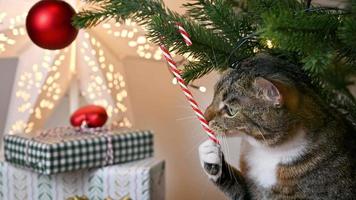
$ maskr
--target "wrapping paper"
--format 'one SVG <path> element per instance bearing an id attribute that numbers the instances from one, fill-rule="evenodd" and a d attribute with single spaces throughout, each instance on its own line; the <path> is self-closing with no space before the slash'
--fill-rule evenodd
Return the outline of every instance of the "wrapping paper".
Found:
<path id="1" fill-rule="evenodd" d="M 80 196 L 86 195 L 90 200 L 102 200 L 109 197 L 115 200 L 119 200 L 125 197 L 129 197 L 134 200 L 163 200 L 165 197 L 165 166 L 164 161 L 151 158 L 143 160 L 119 165 L 114 165 L 96 169 L 88 169 L 51 175 L 44 175 L 29 171 L 21 167 L 14 166 L 7 162 L 0 161 L 0 200 L 63 200 L 77 195 Z"/>
<path id="2" fill-rule="evenodd" d="M 55 131 L 49 130 L 36 136 L 24 135 L 6 135 L 4 140 L 5 154 L 6 161 L 18 165 L 27 167 L 35 171 L 46 175 L 70 171 L 87 168 L 99 167 L 143 159 L 153 156 L 154 151 L 153 142 L 153 134 L 149 131 L 134 130 L 118 131 L 107 131 L 104 129 L 100 131 L 84 132 L 68 128 L 63 128 Z"/>

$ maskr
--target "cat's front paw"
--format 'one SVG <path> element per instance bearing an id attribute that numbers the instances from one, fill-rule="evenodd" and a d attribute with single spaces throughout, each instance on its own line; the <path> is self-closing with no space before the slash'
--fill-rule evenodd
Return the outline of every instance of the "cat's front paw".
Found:
<path id="1" fill-rule="evenodd" d="M 203 168 L 205 172 L 211 180 L 215 181 L 216 182 L 221 175 L 222 173 L 222 161 L 223 161 L 222 157 L 222 153 L 220 145 L 215 143 L 211 140 L 208 140 L 204 142 L 199 146 L 199 151 L 200 161 Z"/>

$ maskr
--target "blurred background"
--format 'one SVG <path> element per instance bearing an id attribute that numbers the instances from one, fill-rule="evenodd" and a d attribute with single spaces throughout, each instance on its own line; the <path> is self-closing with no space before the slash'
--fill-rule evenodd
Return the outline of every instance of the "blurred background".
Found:
<path id="1" fill-rule="evenodd" d="M 2 134 L 14 134 L 20 132 L 32 132 L 37 130 L 60 126 L 68 126 L 70 113 L 78 106 L 92 103 L 104 106 L 108 111 L 111 121 L 118 121 L 122 127 L 153 130 L 155 134 L 155 156 L 166 161 L 166 199 L 174 200 L 183 199 L 224 199 L 224 195 L 210 183 L 201 169 L 197 152 L 199 144 L 207 139 L 183 95 L 167 68 L 158 48 L 149 43 L 144 36 L 145 30 L 134 22 L 128 21 L 121 23 L 107 22 L 89 30 L 81 30 L 75 42 L 69 47 L 63 50 L 51 51 L 41 49 L 33 44 L 28 37 L 24 26 L 26 15 L 30 7 L 37 1 L 33 0 L 0 0 L 0 130 Z M 192 91 L 203 110 L 209 105 L 213 95 L 213 87 L 220 74 L 212 73 L 193 83 Z M 230 138 L 223 147 L 227 158 L 230 162 L 237 166 L 239 151 L 239 138 Z M 163 0 L 168 7 L 180 13 L 184 12 L 181 6 L 186 0 Z M 84 6 L 81 2 L 73 0 L 65 0 L 78 10 Z M 339 6 L 341 1 L 320 1 L 314 3 L 323 3 L 333 6 Z M 184 58 L 176 55 L 176 61 Z"/>
<path id="2" fill-rule="evenodd" d="M 68 48 L 58 51 L 43 50 L 32 43 L 28 37 L 24 25 L 27 12 L 36 1 L 22 0 L 0 0 L 0 129 L 2 134 L 14 134 L 20 132 L 32 132 L 36 130 L 69 125 L 69 117 L 74 108 L 83 105 L 92 103 L 102 105 L 108 110 L 111 121 L 119 120 L 123 126 L 135 129 L 149 129 L 155 132 L 155 156 L 166 161 L 166 199 L 223 199 L 223 195 L 210 183 L 200 167 L 197 150 L 200 143 L 207 139 L 179 87 L 174 80 L 168 69 L 166 62 L 162 58 L 159 49 L 148 42 L 144 36 L 145 31 L 135 23 L 128 21 L 123 23 L 107 22 L 89 30 L 81 30 L 75 42 Z M 213 95 L 213 86 L 219 75 L 214 73 L 193 83 L 196 87 L 191 89 L 203 111 L 209 104 Z M 168 7 L 178 12 L 184 12 L 180 6 L 186 1 L 178 0 L 165 0 Z M 229 141 L 231 157 L 235 162 L 238 158 L 238 139 Z M 84 6 L 79 1 L 66 1 L 77 9 Z M 70 66 L 72 56 L 76 57 L 75 66 Z M 181 61 L 183 57 L 175 56 L 176 61 Z M 114 77 L 108 80 L 106 76 Z"/>

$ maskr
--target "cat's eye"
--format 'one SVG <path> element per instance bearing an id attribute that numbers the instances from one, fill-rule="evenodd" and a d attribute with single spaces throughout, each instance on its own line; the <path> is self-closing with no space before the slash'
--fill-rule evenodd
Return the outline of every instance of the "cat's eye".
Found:
<path id="1" fill-rule="evenodd" d="M 232 118 L 235 117 L 238 112 L 238 109 L 231 107 L 233 106 L 225 105 L 224 108 L 224 110 L 228 118 Z"/>

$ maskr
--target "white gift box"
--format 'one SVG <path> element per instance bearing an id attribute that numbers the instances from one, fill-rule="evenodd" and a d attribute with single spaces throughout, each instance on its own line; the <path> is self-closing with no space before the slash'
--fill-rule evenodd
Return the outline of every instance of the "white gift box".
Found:
<path id="1" fill-rule="evenodd" d="M 0 200 L 63 200 L 75 196 L 85 196 L 92 200 L 102 200 L 109 197 L 114 200 L 119 200 L 125 197 L 129 197 L 134 200 L 163 200 L 165 197 L 165 165 L 164 161 L 158 160 L 152 158 L 149 159 L 123 164 L 94 169 L 88 169 L 51 175 L 42 175 L 10 164 L 4 161 L 0 161 Z"/>

